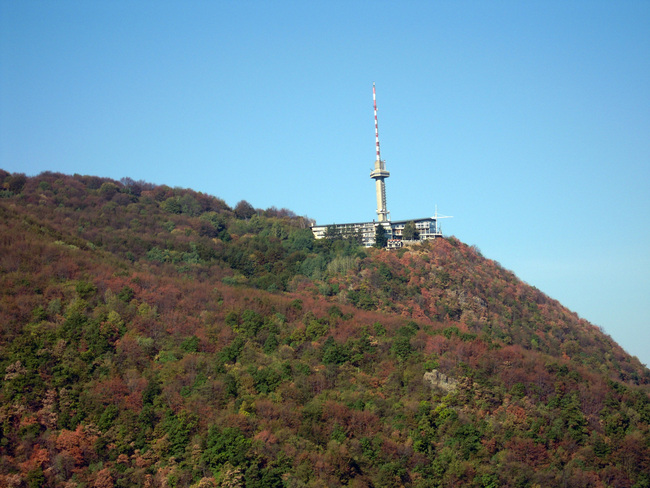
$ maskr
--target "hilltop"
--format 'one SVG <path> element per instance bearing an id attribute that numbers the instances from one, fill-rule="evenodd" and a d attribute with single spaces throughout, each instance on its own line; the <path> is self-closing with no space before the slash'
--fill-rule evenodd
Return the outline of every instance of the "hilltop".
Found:
<path id="1" fill-rule="evenodd" d="M 4 374 L 0 392 L 0 486 L 139 486 L 354 487 L 431 486 L 650 486 L 650 371 L 600 330 L 453 236 L 394 251 L 361 247 L 351 239 L 314 240 L 308 220 L 286 209 L 256 209 L 243 200 L 232 209 L 221 199 L 190 190 L 133 181 L 51 173 L 30 177 L 0 171 L 0 366 Z"/>

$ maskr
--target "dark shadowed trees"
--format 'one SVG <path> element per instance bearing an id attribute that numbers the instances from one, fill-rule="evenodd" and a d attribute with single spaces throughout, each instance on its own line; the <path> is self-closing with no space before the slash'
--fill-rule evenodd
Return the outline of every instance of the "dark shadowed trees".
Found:
<path id="1" fill-rule="evenodd" d="M 412 220 L 405 225 L 402 236 L 404 240 L 418 240 L 419 238 L 419 233 L 416 228 L 415 224 Z"/>
<path id="2" fill-rule="evenodd" d="M 256 212 L 254 208 L 250 203 L 245 200 L 241 200 L 235 207 L 234 210 L 236 217 L 243 220 L 251 218 Z"/>
<path id="3" fill-rule="evenodd" d="M 380 224 L 378 224 L 375 229 L 375 242 L 374 247 L 379 248 L 383 248 L 387 246 L 388 239 L 385 228 Z"/>

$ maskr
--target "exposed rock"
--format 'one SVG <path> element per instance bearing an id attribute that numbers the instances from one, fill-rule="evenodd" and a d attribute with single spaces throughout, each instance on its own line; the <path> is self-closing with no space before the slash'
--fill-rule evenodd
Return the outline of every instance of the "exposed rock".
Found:
<path id="1" fill-rule="evenodd" d="M 458 381 L 434 369 L 434 370 L 424 373 L 423 380 L 432 388 L 438 388 L 446 392 L 450 392 L 455 391 L 458 387 Z"/>

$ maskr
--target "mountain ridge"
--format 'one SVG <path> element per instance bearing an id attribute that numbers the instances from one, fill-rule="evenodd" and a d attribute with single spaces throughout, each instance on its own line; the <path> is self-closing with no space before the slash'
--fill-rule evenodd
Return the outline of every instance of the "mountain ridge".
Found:
<path id="1" fill-rule="evenodd" d="M 0 172 L 2 323 L 0 365 L 5 373 L 0 393 L 2 425 L 0 480 L 8 486 L 539 486 L 563 482 L 567 486 L 648 486 L 650 465 L 650 372 L 603 332 L 453 236 L 394 251 L 361 248 L 351 240 L 314 240 L 305 218 L 285 209 L 255 210 L 244 200 L 232 209 L 220 199 L 188 190 L 133 181 L 46 172 L 34 177 Z M 456 386 L 446 391 L 423 378 L 434 370 Z"/>

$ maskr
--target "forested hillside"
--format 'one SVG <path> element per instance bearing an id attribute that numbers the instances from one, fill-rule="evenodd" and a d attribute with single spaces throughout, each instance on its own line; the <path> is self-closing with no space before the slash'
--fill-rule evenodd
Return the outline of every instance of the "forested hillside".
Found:
<path id="1" fill-rule="evenodd" d="M 371 487 L 534 487 L 650 487 L 650 371 L 620 348 L 610 337 L 469 246 L 452 237 L 394 251 L 362 248 L 351 239 L 313 240 L 308 220 L 285 209 L 255 209 L 244 200 L 232 208 L 218 198 L 188 190 L 133 181 L 51 173 L 31 177 L 0 172 L 0 487 L 313 487 L 336 486 Z"/>

